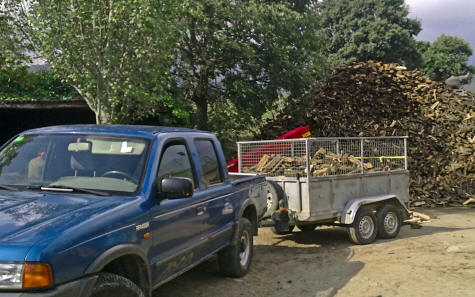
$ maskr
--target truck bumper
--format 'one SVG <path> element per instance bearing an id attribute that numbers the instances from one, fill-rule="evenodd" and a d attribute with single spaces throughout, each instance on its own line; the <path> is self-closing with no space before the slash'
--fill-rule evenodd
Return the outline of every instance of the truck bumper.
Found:
<path id="1" fill-rule="evenodd" d="M 0 292 L 0 297 L 87 297 L 90 293 L 97 280 L 97 276 L 89 276 L 81 279 L 63 284 L 56 287 L 50 290 L 45 291 L 33 292 Z"/>

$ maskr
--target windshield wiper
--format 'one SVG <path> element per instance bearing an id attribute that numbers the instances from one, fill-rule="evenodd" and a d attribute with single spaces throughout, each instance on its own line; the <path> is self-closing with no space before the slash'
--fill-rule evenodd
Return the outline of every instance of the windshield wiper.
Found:
<path id="1" fill-rule="evenodd" d="M 40 186 L 28 186 L 28 189 L 39 189 L 43 191 L 47 191 L 66 192 L 78 192 L 92 194 L 100 196 L 110 196 L 110 194 L 102 191 L 93 190 L 89 189 L 73 187 L 68 186 L 54 185 L 44 185 Z"/>
<path id="2" fill-rule="evenodd" d="M 6 185 L 0 184 L 0 189 L 12 191 L 18 191 L 18 188 L 14 188 L 16 187 Z"/>

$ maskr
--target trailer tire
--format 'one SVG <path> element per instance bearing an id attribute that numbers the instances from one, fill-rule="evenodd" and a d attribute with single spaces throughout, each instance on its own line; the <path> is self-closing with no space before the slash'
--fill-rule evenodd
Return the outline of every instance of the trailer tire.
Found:
<path id="1" fill-rule="evenodd" d="M 276 183 L 269 181 L 267 181 L 267 209 L 265 214 L 264 217 L 268 217 L 272 215 L 272 213 L 278 209 L 279 207 L 279 200 L 281 200 L 283 195 L 280 194 L 279 187 Z"/>
<path id="2" fill-rule="evenodd" d="M 225 248 L 218 253 L 218 260 L 220 271 L 223 274 L 230 277 L 242 277 L 247 273 L 251 264 L 253 256 L 253 228 L 251 222 L 246 218 L 241 218 L 238 223 L 237 229 L 238 242 Z"/>
<path id="3" fill-rule="evenodd" d="M 402 223 L 402 216 L 400 210 L 395 206 L 391 204 L 386 204 L 378 210 L 377 214 L 378 230 L 378 238 L 394 238 L 399 234 Z"/>
<path id="4" fill-rule="evenodd" d="M 309 224 L 305 225 L 297 225 L 297 228 L 303 232 L 310 232 L 314 231 L 317 226 L 316 224 Z"/>
<path id="5" fill-rule="evenodd" d="M 347 229 L 347 231 L 351 241 L 356 244 L 368 244 L 374 241 L 378 233 L 378 227 L 377 220 L 376 216 L 371 209 L 365 208 L 359 209 L 353 222 Z"/>

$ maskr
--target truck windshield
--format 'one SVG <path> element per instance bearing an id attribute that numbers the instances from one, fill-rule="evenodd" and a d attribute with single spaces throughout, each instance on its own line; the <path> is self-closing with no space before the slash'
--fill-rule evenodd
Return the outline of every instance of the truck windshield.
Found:
<path id="1" fill-rule="evenodd" d="M 0 153 L 0 184 L 3 189 L 14 188 L 18 189 L 47 187 L 52 188 L 69 188 L 97 190 L 111 194 L 128 194 L 136 192 L 142 181 L 148 156 L 149 140 L 138 138 L 118 136 L 86 135 L 74 134 L 39 134 L 35 135 L 21 135 L 4 147 Z"/>

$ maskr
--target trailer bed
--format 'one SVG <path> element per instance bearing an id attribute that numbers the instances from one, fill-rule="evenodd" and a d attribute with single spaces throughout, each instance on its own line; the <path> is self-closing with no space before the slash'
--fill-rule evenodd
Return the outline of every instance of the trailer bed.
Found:
<path id="1" fill-rule="evenodd" d="M 270 187 L 275 189 L 278 197 L 272 206 L 276 212 L 285 211 L 290 226 L 333 224 L 352 226 L 360 207 L 372 207 L 375 213 L 384 206 L 390 204 L 397 207 L 401 220 L 408 218 L 409 182 L 407 164 L 407 137 L 343 137 L 339 138 L 314 138 L 283 140 L 238 142 L 238 160 L 239 172 L 261 174 L 265 175 Z M 281 218 L 280 214 L 272 218 Z"/>

